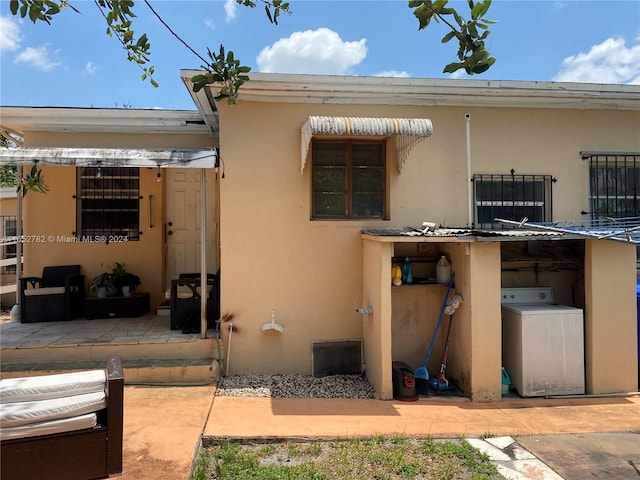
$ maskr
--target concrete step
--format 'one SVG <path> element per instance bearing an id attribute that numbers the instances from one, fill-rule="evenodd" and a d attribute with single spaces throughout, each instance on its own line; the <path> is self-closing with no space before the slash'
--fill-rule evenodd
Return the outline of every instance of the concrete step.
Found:
<path id="1" fill-rule="evenodd" d="M 106 342 L 95 341 L 84 339 L 77 342 L 66 340 L 62 342 L 51 342 L 44 337 L 33 339 L 28 342 L 22 341 L 14 346 L 4 341 L 0 354 L 0 364 L 28 363 L 32 364 L 43 363 L 55 363 L 103 361 L 110 356 L 119 355 L 123 361 L 134 360 L 171 360 L 175 359 L 190 360 L 217 358 L 223 353 L 224 349 L 221 342 L 214 338 L 201 339 L 196 333 L 177 337 L 158 338 L 154 341 L 143 340 L 131 337 L 116 338 Z"/>
<path id="2" fill-rule="evenodd" d="M 174 360 L 168 359 L 146 360 L 123 360 L 125 383 L 129 385 L 144 384 L 175 385 L 210 384 L 216 382 L 220 376 L 218 359 L 212 358 L 204 358 L 200 359 Z M 65 362 L 8 363 L 3 362 L 0 366 L 0 378 L 13 378 L 71 372 L 105 368 L 105 361 L 69 361 Z"/>

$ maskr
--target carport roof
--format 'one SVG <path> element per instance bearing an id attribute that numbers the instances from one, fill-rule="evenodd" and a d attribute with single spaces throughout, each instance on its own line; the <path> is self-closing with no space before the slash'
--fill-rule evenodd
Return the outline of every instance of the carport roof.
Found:
<path id="1" fill-rule="evenodd" d="M 150 167 L 213 168 L 217 166 L 218 153 L 217 149 L 149 149 L 137 148 L 133 149 L 115 148 L 95 148 L 23 147 L 12 149 L 0 149 L 0 164 L 25 165 L 30 165 L 36 162 L 40 165 L 81 166 L 121 167 Z"/>
<path id="2" fill-rule="evenodd" d="M 495 230 L 467 228 L 437 228 L 434 230 L 425 231 L 419 228 L 413 227 L 387 228 L 389 227 L 368 227 L 363 229 L 361 233 L 366 236 L 375 237 L 387 237 L 391 241 L 397 241 L 400 237 L 402 242 L 411 241 L 426 241 L 443 242 L 459 241 L 463 242 L 482 241 L 504 241 L 525 240 L 534 237 L 540 239 L 540 237 L 551 238 L 573 238 L 569 235 L 557 232 L 550 232 L 531 230 L 517 230 L 513 229 Z"/>
<path id="3" fill-rule="evenodd" d="M 520 222 L 498 219 L 496 220 L 505 224 L 544 232 L 575 235 L 584 238 L 606 239 L 631 243 L 636 244 L 640 244 L 640 217 L 615 218 L 607 217 L 580 221 L 538 222 L 528 222 L 526 218 Z"/>
<path id="4" fill-rule="evenodd" d="M 435 241 L 505 241 L 524 240 L 543 237 L 550 239 L 581 239 L 588 238 L 618 241 L 636 244 L 640 244 L 640 216 L 629 218 L 604 218 L 580 221 L 546 222 L 528 222 L 526 218 L 519 222 L 501 219 L 495 219 L 498 222 L 509 226 L 504 229 L 448 228 L 423 229 L 412 227 L 391 228 L 385 227 L 369 227 L 362 230 L 363 235 L 375 237 L 400 237 L 414 241 L 421 239 Z"/>

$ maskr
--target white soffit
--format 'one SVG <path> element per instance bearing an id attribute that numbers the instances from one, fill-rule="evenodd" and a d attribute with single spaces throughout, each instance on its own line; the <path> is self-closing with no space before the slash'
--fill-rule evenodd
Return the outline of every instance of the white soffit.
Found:
<path id="1" fill-rule="evenodd" d="M 433 129 L 431 120 L 422 118 L 335 117 L 323 116 L 310 116 L 301 127 L 301 174 L 304 170 L 311 141 L 314 135 L 365 136 L 394 136 L 397 153 L 398 171 L 401 172 L 404 162 L 415 145 L 432 135 Z"/>
<path id="2" fill-rule="evenodd" d="M 31 165 L 35 162 L 41 165 L 78 166 L 127 167 L 163 167 L 186 168 L 215 168 L 217 161 L 218 153 L 217 149 L 204 150 L 198 149 L 135 149 L 113 148 L 62 148 L 25 147 L 12 149 L 0 149 L 0 164 L 21 165 Z"/>

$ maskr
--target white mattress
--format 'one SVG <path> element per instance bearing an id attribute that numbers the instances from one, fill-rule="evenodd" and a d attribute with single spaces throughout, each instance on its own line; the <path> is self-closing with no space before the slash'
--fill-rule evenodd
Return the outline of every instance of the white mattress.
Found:
<path id="1" fill-rule="evenodd" d="M 94 412 L 84 415 L 48 421 L 9 427 L 0 427 L 0 440 L 14 439 L 74 431 L 95 427 L 97 424 L 97 416 Z"/>
<path id="2" fill-rule="evenodd" d="M 23 425 L 76 416 L 97 411 L 106 408 L 106 395 L 104 391 L 96 392 L 43 400 L 25 402 L 3 403 L 0 410 L 0 427 L 5 427 Z"/>
<path id="3" fill-rule="evenodd" d="M 28 402 L 82 394 L 100 392 L 105 390 L 106 382 L 106 370 L 91 370 L 87 371 L 28 377 L 4 379 L 0 381 L 0 404 L 19 402 Z"/>

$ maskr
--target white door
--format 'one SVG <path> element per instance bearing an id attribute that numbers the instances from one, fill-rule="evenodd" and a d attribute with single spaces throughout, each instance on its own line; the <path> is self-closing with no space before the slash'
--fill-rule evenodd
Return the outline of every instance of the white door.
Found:
<path id="1" fill-rule="evenodd" d="M 171 280 L 178 277 L 179 273 L 189 273 L 200 272 L 201 212 L 200 208 L 201 194 L 201 170 L 192 168 L 188 169 L 181 169 L 167 168 L 165 172 L 166 205 L 165 209 L 166 213 L 165 235 L 166 241 L 166 284 L 165 288 L 169 289 Z M 206 255 L 207 259 L 207 273 L 215 273 L 217 269 L 217 249 L 215 245 L 216 238 L 214 172 L 207 172 L 207 221 L 206 225 L 207 235 Z"/>

